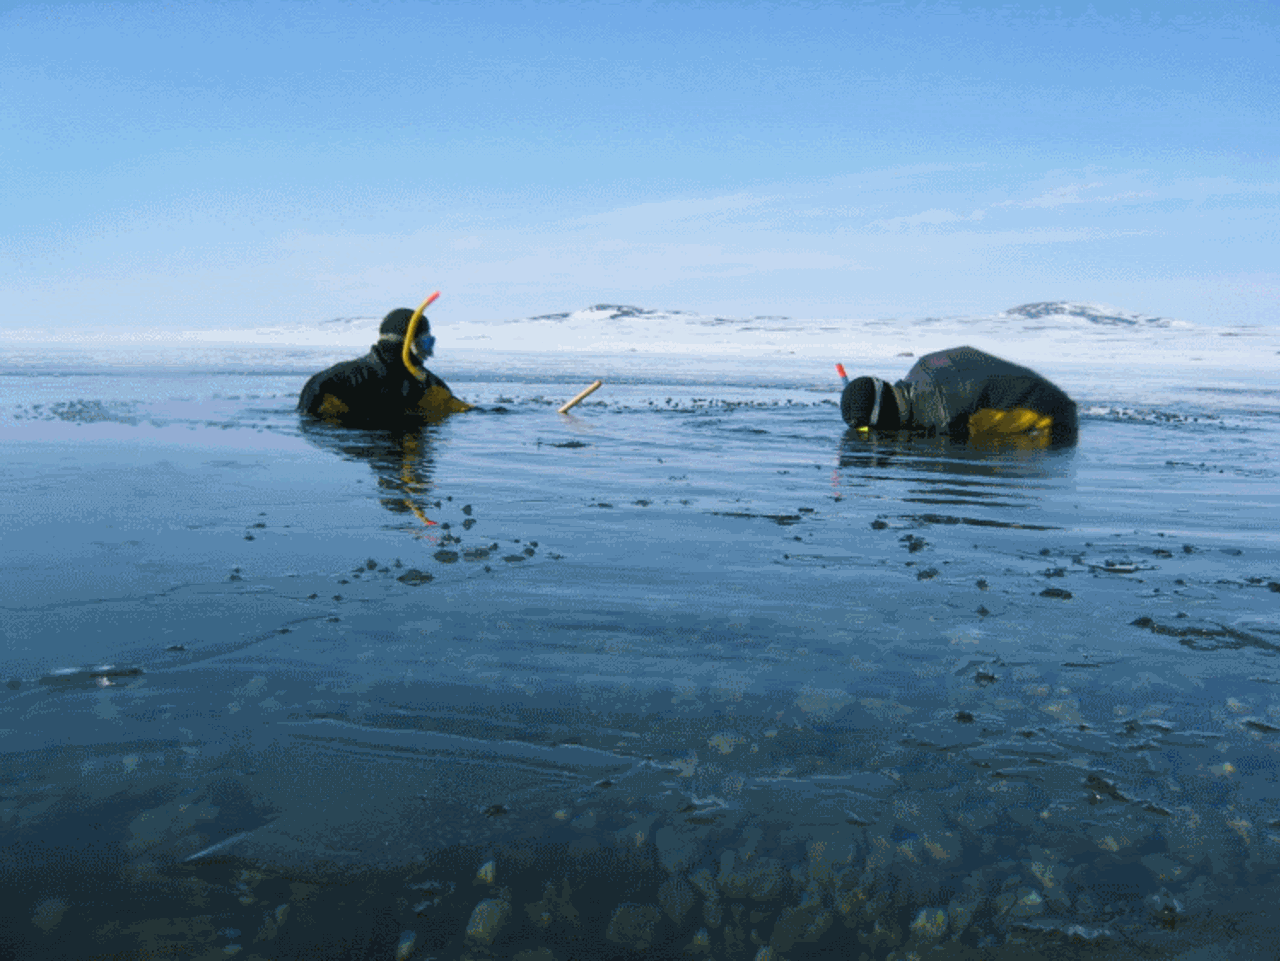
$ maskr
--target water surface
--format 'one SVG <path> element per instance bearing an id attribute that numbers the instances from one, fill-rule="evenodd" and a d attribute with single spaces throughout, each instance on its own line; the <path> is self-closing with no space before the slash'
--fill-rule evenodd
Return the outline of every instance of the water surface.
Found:
<path id="1" fill-rule="evenodd" d="M 815 374 L 619 378 L 567 417 L 554 408 L 582 385 L 565 371 L 465 372 L 454 390 L 490 408 L 404 435 L 301 425 L 292 409 L 306 357 L 275 366 L 4 373 L 0 507 L 5 677 L 0 709 L 6 897 L 3 922 L 29 957 L 63 957 L 86 939 L 130 955 L 158 945 L 192 957 L 238 944 L 246 956 L 392 956 L 407 931 L 419 956 L 590 950 L 753 957 L 764 945 L 791 959 L 850 943 L 871 958 L 943 945 L 952 957 L 1152 953 L 1172 957 L 1212 939 L 1246 951 L 1274 936 L 1267 899 L 1280 853 L 1276 747 L 1280 742 L 1278 405 L 1273 389 L 1237 372 L 1196 392 L 1153 385 L 1146 405 L 1100 381 L 1072 387 L 1083 412 L 1079 446 L 1065 450 L 978 450 L 944 441 L 858 437 L 839 421 L 836 387 Z"/>

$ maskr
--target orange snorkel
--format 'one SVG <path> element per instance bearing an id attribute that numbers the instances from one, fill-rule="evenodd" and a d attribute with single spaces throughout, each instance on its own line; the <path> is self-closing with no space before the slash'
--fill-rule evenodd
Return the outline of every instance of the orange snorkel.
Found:
<path id="1" fill-rule="evenodd" d="M 413 363 L 411 356 L 411 347 L 416 337 L 416 330 L 424 312 L 440 295 L 440 291 L 437 290 L 424 300 L 411 317 L 406 334 L 402 352 L 402 361 L 407 370 L 417 379 L 422 380 L 425 375 L 424 371 Z"/>

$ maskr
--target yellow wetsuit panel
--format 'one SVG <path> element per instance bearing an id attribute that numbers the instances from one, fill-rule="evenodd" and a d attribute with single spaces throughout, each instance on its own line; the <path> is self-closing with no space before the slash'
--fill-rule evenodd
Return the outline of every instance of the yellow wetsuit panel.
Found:
<path id="1" fill-rule="evenodd" d="M 350 408 L 341 400 L 333 394 L 325 394 L 321 403 L 317 411 L 318 415 L 323 418 L 333 418 L 349 412 Z"/>
<path id="2" fill-rule="evenodd" d="M 457 413 L 471 410 L 472 406 L 454 397 L 448 389 L 437 384 L 427 388 L 425 394 L 418 404 L 418 409 L 424 413 L 437 414 Z"/>
<path id="3" fill-rule="evenodd" d="M 982 409 L 969 416 L 968 426 L 970 434 L 1019 434 L 1034 431 L 1048 431 L 1052 425 L 1052 417 L 1024 408 L 1014 408 L 1009 410 Z"/>

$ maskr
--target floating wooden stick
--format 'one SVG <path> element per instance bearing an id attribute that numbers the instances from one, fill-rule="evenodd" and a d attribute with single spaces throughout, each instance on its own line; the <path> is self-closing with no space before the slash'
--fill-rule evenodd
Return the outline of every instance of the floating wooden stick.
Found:
<path id="1" fill-rule="evenodd" d="M 596 380 L 590 385 L 570 400 L 558 410 L 559 413 L 564 414 L 592 393 L 601 387 L 603 382 L 600 380 Z"/>

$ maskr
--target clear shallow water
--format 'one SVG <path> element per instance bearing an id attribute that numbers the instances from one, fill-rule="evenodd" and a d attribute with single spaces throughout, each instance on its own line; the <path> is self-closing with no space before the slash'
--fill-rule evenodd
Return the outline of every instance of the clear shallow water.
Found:
<path id="1" fill-rule="evenodd" d="M 1241 373 L 1192 393 L 1164 382 L 1141 405 L 1100 383 L 1072 389 L 1086 414 L 1073 451 L 975 451 L 945 443 L 864 441 L 842 430 L 833 383 L 747 370 L 723 383 L 614 382 L 569 418 L 553 412 L 581 381 L 528 367 L 449 378 L 460 395 L 506 411 L 466 415 L 410 437 L 300 427 L 292 408 L 300 373 L 203 371 L 5 376 L 0 479 L 6 677 L 1 706 L 6 848 L 17 851 L 5 881 L 25 884 L 5 918 L 30 953 L 57 956 L 86 932 L 133 951 L 168 917 L 204 950 L 221 951 L 233 928 L 305 957 L 336 930 L 389 957 L 406 929 L 424 952 L 564 950 L 572 910 L 600 950 L 681 950 L 704 930 L 713 956 L 754 956 L 756 938 L 795 958 L 846 938 L 872 957 L 944 944 L 953 952 L 1183 952 L 1235 925 L 1240 951 L 1268 936 L 1266 896 L 1280 852 L 1275 756 L 1280 721 L 1277 436 L 1273 392 Z M 491 945 L 464 933 L 485 898 L 512 911 Z M 151 907 L 123 907 L 113 891 L 122 883 Z M 497 880 L 472 885 L 475 869 L 492 856 Z M 417 911 L 429 880 L 440 903 Z"/>

